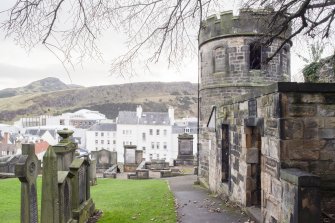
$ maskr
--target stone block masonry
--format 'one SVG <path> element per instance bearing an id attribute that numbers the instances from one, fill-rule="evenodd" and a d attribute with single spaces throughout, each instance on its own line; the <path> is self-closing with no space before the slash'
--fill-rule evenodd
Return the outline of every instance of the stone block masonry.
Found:
<path id="1" fill-rule="evenodd" d="M 265 32 L 266 22 L 271 20 L 272 12 L 264 10 L 241 10 L 239 16 L 233 16 L 231 11 L 221 13 L 220 18 L 213 16 L 202 22 L 199 39 L 199 56 L 200 78 L 201 82 L 200 89 L 200 109 L 199 120 L 201 128 L 205 127 L 211 113 L 212 107 L 231 99 L 237 96 L 249 93 L 258 93 L 259 87 L 266 86 L 277 81 L 288 81 L 290 78 L 290 43 L 286 44 L 284 48 L 268 63 L 264 63 L 266 59 L 271 56 L 282 42 L 280 38 L 274 40 L 271 46 L 263 46 L 257 45 L 257 41 Z M 210 174 L 208 172 L 210 168 L 208 160 L 209 148 L 209 143 L 205 132 L 201 131 L 199 136 L 200 144 L 199 173 L 207 179 Z M 285 34 L 289 35 L 289 29 Z"/>
<path id="2" fill-rule="evenodd" d="M 243 95 L 222 103 L 216 107 L 216 130 L 207 129 L 207 139 L 212 143 L 208 158 L 209 168 L 209 187 L 212 191 L 221 193 L 245 207 L 260 205 L 263 222 L 293 222 L 316 223 L 320 221 L 321 209 L 333 214 L 332 208 L 335 203 L 335 136 L 334 132 L 335 124 L 334 102 L 329 99 L 335 97 L 335 84 L 277 83 L 267 87 L 263 87 L 258 94 Z M 226 181 L 222 181 L 222 176 L 225 172 L 222 157 L 223 149 L 227 137 L 229 143 L 228 176 Z M 224 126 L 229 126 L 229 137 L 223 136 Z M 309 201 L 309 206 L 305 208 L 303 201 Z M 253 99 L 254 103 L 248 103 Z"/>

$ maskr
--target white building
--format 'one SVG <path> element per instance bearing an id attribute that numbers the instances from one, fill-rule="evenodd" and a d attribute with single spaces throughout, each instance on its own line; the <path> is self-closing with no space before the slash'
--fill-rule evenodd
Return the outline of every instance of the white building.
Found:
<path id="1" fill-rule="evenodd" d="M 132 111 L 120 111 L 117 120 L 117 144 L 118 162 L 124 162 L 124 145 L 136 145 L 138 150 L 143 150 L 144 159 L 148 161 L 152 159 L 164 159 L 172 164 L 174 158 L 171 153 L 172 149 L 172 125 L 174 122 L 174 112 L 173 108 L 169 108 L 168 112 L 143 112 L 142 107 L 138 105 L 136 112 Z"/>
<path id="2" fill-rule="evenodd" d="M 29 127 L 57 125 L 72 126 L 76 128 L 87 129 L 97 123 L 101 122 L 102 120 L 106 120 L 106 116 L 97 111 L 93 111 L 86 109 L 82 109 L 72 113 L 64 113 L 58 116 L 46 116 L 46 115 L 35 117 L 26 117 L 22 118 L 14 123 L 14 125 L 20 128 L 25 128 Z"/>
<path id="3" fill-rule="evenodd" d="M 86 132 L 86 148 L 89 152 L 104 149 L 111 151 L 116 151 L 116 137 L 117 133 L 116 132 L 116 128 L 117 128 L 115 123 L 98 123 L 90 127 Z"/>

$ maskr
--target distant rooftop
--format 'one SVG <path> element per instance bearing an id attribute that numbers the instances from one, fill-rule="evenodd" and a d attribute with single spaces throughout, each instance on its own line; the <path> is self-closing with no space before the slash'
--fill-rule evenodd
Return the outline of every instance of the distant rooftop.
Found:
<path id="1" fill-rule="evenodd" d="M 132 124 L 151 125 L 169 125 L 170 123 L 169 114 L 166 112 L 143 112 L 140 117 L 140 118 L 137 117 L 137 113 L 132 111 L 120 111 L 118 117 L 118 119 L 117 123 L 120 124 Z"/>
<path id="2" fill-rule="evenodd" d="M 99 123 L 95 124 L 88 129 L 88 131 L 116 131 L 116 127 L 117 128 L 115 123 Z"/>

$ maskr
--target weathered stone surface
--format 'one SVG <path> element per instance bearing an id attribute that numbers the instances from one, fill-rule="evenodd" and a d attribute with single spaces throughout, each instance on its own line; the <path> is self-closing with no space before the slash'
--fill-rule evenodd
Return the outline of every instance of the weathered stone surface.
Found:
<path id="1" fill-rule="evenodd" d="M 37 187 L 36 180 L 38 173 L 38 160 L 35 154 L 35 148 L 34 144 L 22 144 L 22 154 L 19 159 L 19 160 L 15 166 L 15 174 L 21 182 L 21 223 L 38 223 L 37 191 Z"/>
<path id="2" fill-rule="evenodd" d="M 43 166 L 42 189 L 42 199 L 41 204 L 43 208 L 41 210 L 41 222 L 59 223 L 59 207 L 58 180 L 58 176 L 57 172 L 58 168 L 57 163 L 57 156 L 52 146 L 50 146 L 45 154 L 43 158 Z"/>
<path id="3" fill-rule="evenodd" d="M 259 159 L 260 151 L 258 148 L 248 148 L 246 151 L 246 163 L 259 163 Z"/>
<path id="4" fill-rule="evenodd" d="M 335 128 L 321 128 L 323 129 L 319 129 L 319 137 L 323 139 L 334 139 L 335 137 Z"/>
<path id="5" fill-rule="evenodd" d="M 290 118 L 288 119 L 281 119 L 280 122 L 280 138 L 283 139 L 302 139 L 303 137 L 303 121 L 299 119 Z"/>
<path id="6" fill-rule="evenodd" d="M 289 169 L 282 169 L 280 172 L 280 178 L 292 184 L 297 185 L 301 187 L 319 187 L 320 185 L 320 177 L 298 169 L 291 168 Z"/>
<path id="7" fill-rule="evenodd" d="M 288 115 L 292 117 L 312 117 L 316 115 L 317 113 L 317 109 L 316 105 L 293 105 L 293 104 L 288 106 Z"/>
<path id="8" fill-rule="evenodd" d="M 319 116 L 328 117 L 335 117 L 335 105 L 326 105 L 322 104 L 318 106 L 317 111 Z"/>

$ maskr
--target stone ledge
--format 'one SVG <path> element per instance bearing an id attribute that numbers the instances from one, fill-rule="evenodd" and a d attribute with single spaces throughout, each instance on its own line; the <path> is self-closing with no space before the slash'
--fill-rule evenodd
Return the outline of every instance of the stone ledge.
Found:
<path id="1" fill-rule="evenodd" d="M 261 96 L 273 93 L 280 92 L 287 93 L 285 92 L 316 93 L 335 93 L 335 83 L 307 83 L 287 82 L 278 82 L 273 84 L 265 86 L 259 87 L 258 88 L 254 93 L 251 93 L 239 96 L 229 100 L 219 105 L 219 107 L 221 106 L 235 104 L 235 103 L 247 101 Z"/>
<path id="2" fill-rule="evenodd" d="M 298 186 L 307 187 L 320 187 L 320 177 L 317 176 L 301 170 L 300 169 L 290 168 L 288 169 L 281 169 L 280 172 L 280 177 L 281 179 Z"/>

